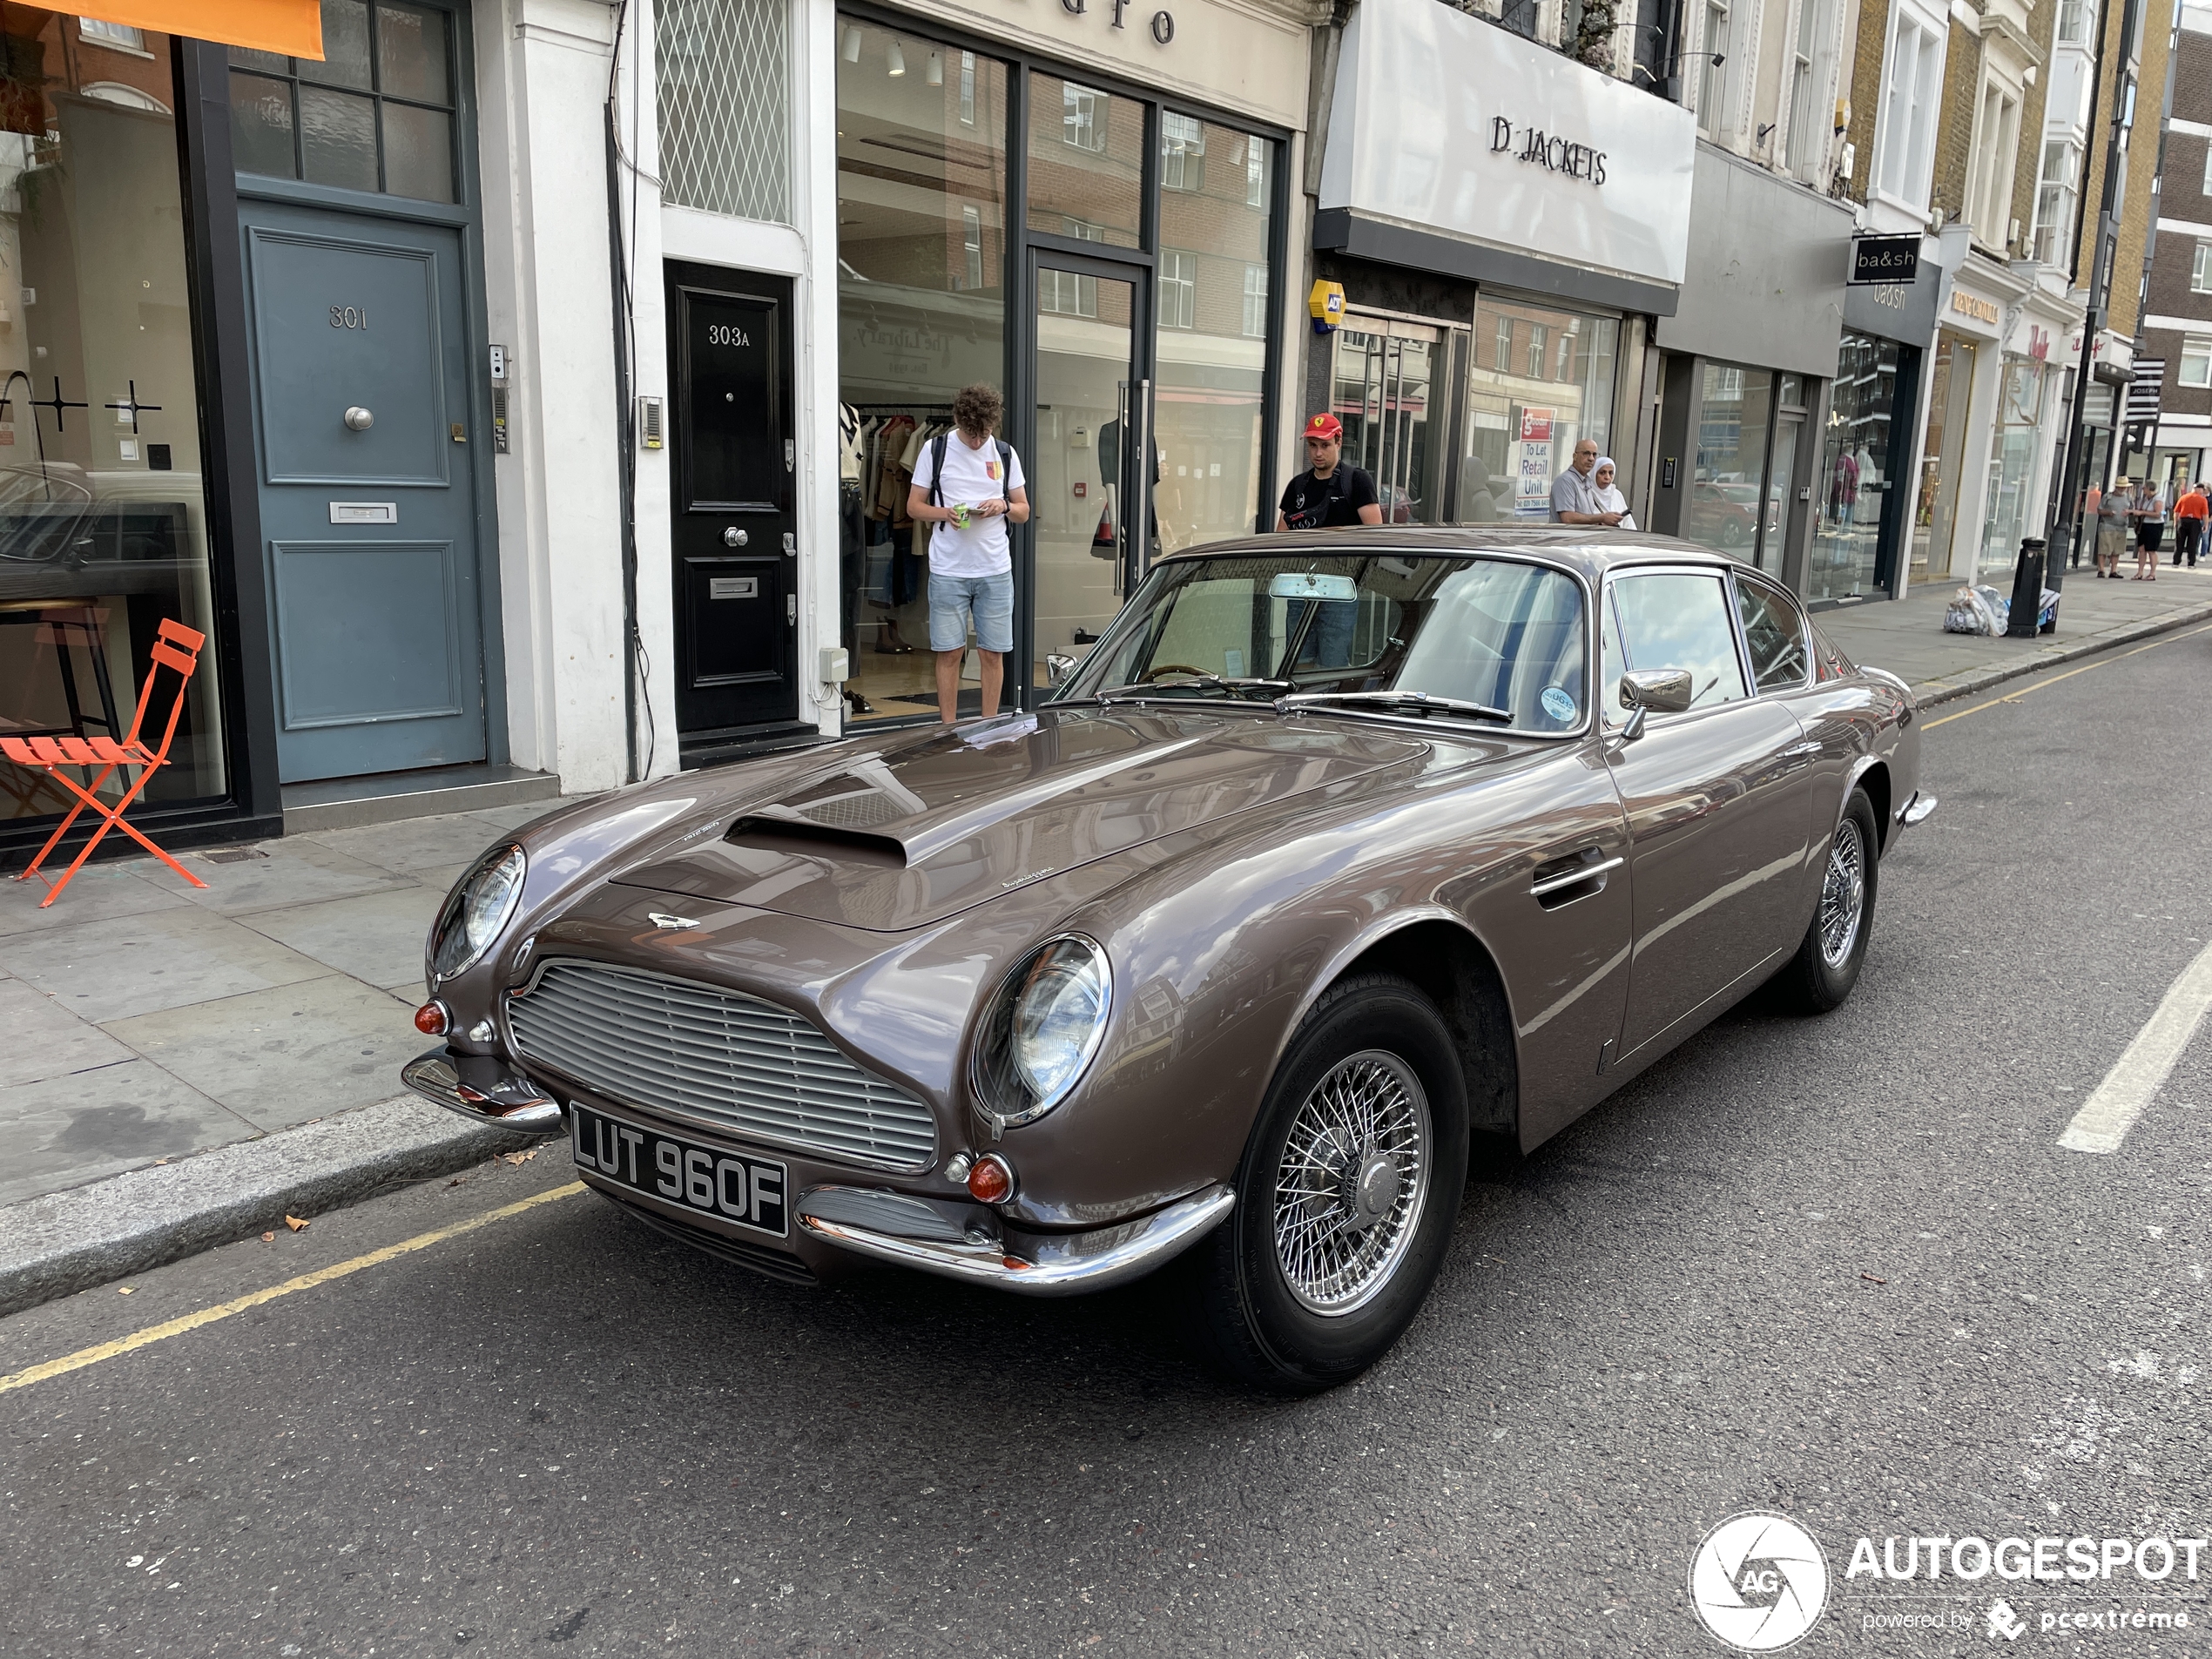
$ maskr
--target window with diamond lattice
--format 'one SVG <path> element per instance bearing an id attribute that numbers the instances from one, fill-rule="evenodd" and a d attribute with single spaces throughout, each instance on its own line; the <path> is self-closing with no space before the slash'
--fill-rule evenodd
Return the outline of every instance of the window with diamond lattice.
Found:
<path id="1" fill-rule="evenodd" d="M 790 188 L 787 9 L 781 0 L 664 0 L 658 13 L 658 108 L 664 200 L 706 211 L 770 222 L 788 221 Z"/>

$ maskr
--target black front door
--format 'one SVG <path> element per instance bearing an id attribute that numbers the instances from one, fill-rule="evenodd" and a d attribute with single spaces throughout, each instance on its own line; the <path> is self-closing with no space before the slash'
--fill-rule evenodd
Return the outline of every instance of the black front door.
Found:
<path id="1" fill-rule="evenodd" d="M 671 362 L 674 366 L 672 556 L 678 736 L 686 758 L 746 736 L 750 729 L 795 722 L 798 717 L 796 533 L 788 280 L 671 262 L 666 272 Z"/>

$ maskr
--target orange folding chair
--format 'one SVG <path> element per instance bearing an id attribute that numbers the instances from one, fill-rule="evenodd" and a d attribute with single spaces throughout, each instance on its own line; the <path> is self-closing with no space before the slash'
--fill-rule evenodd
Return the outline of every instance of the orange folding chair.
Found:
<path id="1" fill-rule="evenodd" d="M 44 772 L 79 799 L 27 868 L 12 879 L 24 881 L 39 873 L 41 865 L 88 806 L 104 820 L 58 881 L 51 883 L 40 907 L 51 906 L 111 828 L 118 828 L 197 888 L 206 886 L 122 816 L 167 757 L 205 635 L 172 620 L 163 619 L 130 730 L 125 738 L 44 736 L 0 738 L 0 755 L 18 766 Z M 163 667 L 179 676 L 158 749 L 149 750 L 141 739 L 141 730 Z M 118 768 L 125 771 L 129 786 L 112 807 L 99 799 L 97 792 Z M 62 771 L 64 767 L 88 769 L 95 765 L 104 767 L 88 789 Z"/>

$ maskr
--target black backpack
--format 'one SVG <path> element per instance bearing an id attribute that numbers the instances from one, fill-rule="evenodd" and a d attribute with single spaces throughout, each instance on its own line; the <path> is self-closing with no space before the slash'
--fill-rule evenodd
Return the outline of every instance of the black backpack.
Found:
<path id="1" fill-rule="evenodd" d="M 931 507 L 941 505 L 941 484 L 943 469 L 950 433 L 941 433 L 931 441 L 933 478 L 927 501 Z M 1014 452 L 1005 441 L 994 440 L 1000 460 L 1001 495 L 1010 506 L 1010 480 Z"/>

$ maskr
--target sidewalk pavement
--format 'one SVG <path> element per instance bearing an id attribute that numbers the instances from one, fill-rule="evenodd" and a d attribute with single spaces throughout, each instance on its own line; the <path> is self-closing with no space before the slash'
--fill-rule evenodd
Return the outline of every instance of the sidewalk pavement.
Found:
<path id="1" fill-rule="evenodd" d="M 398 1068 L 428 1045 L 409 1017 L 422 995 L 421 943 L 442 894 L 489 841 L 548 810 L 543 804 L 299 836 L 184 856 L 210 887 L 196 891 L 145 858 L 89 866 L 51 909 L 37 909 L 38 883 L 0 883 L 0 1126 L 16 1153 L 0 1170 L 0 1312 L 111 1279 L 278 1223 L 284 1213 L 353 1202 L 383 1185 L 446 1173 L 516 1142 L 398 1093 Z M 2056 634 L 2027 641 L 1943 634 L 1941 615 L 1956 583 L 1938 583 L 1900 600 L 1822 611 L 1818 623 L 1853 659 L 1902 675 L 1928 704 L 1965 696 L 2008 678 L 2212 616 L 2212 572 L 2168 568 L 2157 583 L 2103 582 L 2069 571 Z"/>

